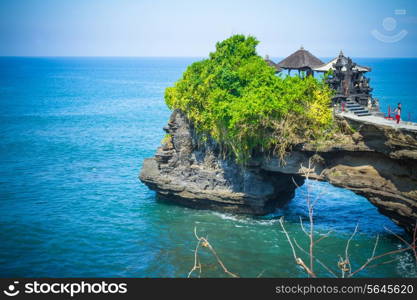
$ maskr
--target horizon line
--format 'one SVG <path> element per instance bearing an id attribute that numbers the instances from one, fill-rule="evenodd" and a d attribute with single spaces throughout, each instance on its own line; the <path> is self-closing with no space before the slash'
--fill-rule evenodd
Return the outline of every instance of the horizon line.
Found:
<path id="1" fill-rule="evenodd" d="M 110 56 L 102 55 L 94 55 L 96 56 L 90 55 L 0 55 L 0 58 L 208 58 L 208 56 L 128 56 L 108 55 Z M 394 59 L 392 58 L 413 59 L 417 59 L 417 56 L 349 56 L 355 58 L 381 58 L 379 59 L 387 58 Z M 285 58 L 285 56 L 268 56 L 271 58 Z M 323 58 L 329 58 L 334 56 L 317 56 Z M 264 56 L 257 54 L 262 57 Z"/>

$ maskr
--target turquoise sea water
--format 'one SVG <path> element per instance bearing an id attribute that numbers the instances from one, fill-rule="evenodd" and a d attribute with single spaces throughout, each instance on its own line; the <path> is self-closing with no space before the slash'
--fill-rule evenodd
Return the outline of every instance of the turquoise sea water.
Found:
<path id="1" fill-rule="evenodd" d="M 261 218 L 256 218 L 189 209 L 156 201 L 154 192 L 138 181 L 137 176 L 144 158 L 152 156 L 164 135 L 162 129 L 170 114 L 163 101 L 164 89 L 178 79 L 193 58 L 0 58 L 0 277 L 186 277 L 193 264 L 195 241 L 193 230 L 196 225 L 199 234 L 207 236 L 228 268 L 242 276 L 301 277 L 305 275 L 293 262 L 290 248 L 278 224 L 278 217 L 285 216 L 288 231 L 305 247 L 307 240 L 299 225 L 299 217 L 306 218 L 305 203 L 307 184 L 298 189 L 296 196 L 286 207 Z M 346 242 L 358 222 L 359 231 L 351 246 L 351 259 L 357 266 L 365 261 L 372 251 L 375 236 L 381 235 L 377 253 L 400 248 L 398 240 L 386 232 L 384 226 L 401 235 L 403 231 L 380 214 L 367 200 L 352 193 L 325 183 L 310 182 L 311 197 L 319 197 L 316 209 L 316 234 L 320 235 L 332 229 L 331 237 L 318 243 L 316 255 L 335 270 L 339 254 L 343 255 Z M 375 95 L 381 99 L 382 105 L 403 103 L 405 112 L 412 111 L 417 119 L 416 82 L 417 60 L 389 59 L 358 59 L 359 63 L 374 67 L 371 75 Z M 360 276 L 416 276 L 416 270 L 408 254 L 395 255 L 396 262 L 365 270 Z M 203 251 L 201 255 L 203 266 L 202 276 L 224 276 L 208 253 Z M 320 275 L 328 274 L 317 267 Z"/>

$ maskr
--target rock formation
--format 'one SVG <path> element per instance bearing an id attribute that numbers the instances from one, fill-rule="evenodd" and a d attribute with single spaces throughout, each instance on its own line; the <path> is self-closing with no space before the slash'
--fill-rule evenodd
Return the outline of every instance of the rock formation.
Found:
<path id="1" fill-rule="evenodd" d="M 160 199 L 167 199 L 193 208 L 206 208 L 238 213 L 247 213 L 261 215 L 272 211 L 276 207 L 284 204 L 293 198 L 296 187 L 293 181 L 301 185 L 304 180 L 300 175 L 277 172 L 272 173 L 260 168 L 260 164 L 243 167 L 237 164 L 232 160 L 221 157 L 215 143 L 209 142 L 199 145 L 198 139 L 190 123 L 179 110 L 173 112 L 168 124 L 164 129 L 169 135 L 167 141 L 158 149 L 154 158 L 145 159 L 144 164 L 139 178 L 152 189 L 156 190 Z"/>
<path id="2" fill-rule="evenodd" d="M 380 212 L 389 217 L 396 223 L 411 232 L 417 222 L 417 131 L 413 131 L 338 118 L 338 122 L 356 131 L 349 136 L 349 142 L 322 147 L 316 145 L 304 144 L 296 146 L 285 159 L 286 163 L 282 164 L 278 158 L 261 155 L 248 162 L 244 167 L 237 164 L 231 159 L 222 157 L 215 142 L 211 141 L 201 143 L 192 125 L 181 111 L 173 111 L 168 124 L 164 129 L 168 134 L 168 138 L 157 151 L 155 157 L 145 159 L 139 179 L 157 192 L 159 198 L 196 208 L 206 208 L 238 213 L 247 213 L 259 215 L 271 212 L 277 207 L 281 206 L 293 198 L 296 187 L 302 185 L 304 181 L 303 175 L 308 172 L 311 179 L 327 181 L 334 185 L 348 189 L 365 197 L 378 208 Z M 310 170 L 306 169 L 310 161 L 313 166 Z"/>

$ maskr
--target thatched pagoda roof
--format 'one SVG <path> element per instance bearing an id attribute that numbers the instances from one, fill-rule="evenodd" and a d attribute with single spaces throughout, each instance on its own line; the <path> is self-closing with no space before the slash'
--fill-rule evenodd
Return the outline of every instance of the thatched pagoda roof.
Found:
<path id="1" fill-rule="evenodd" d="M 280 62 L 278 64 L 279 67 L 283 69 L 302 70 L 314 69 L 315 68 L 323 65 L 324 63 L 319 59 L 313 55 L 302 47 L 301 48 Z"/>

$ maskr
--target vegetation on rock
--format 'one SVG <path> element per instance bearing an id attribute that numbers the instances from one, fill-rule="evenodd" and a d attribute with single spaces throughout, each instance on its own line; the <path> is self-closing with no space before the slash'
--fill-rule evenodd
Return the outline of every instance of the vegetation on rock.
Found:
<path id="1" fill-rule="evenodd" d="M 243 162 L 250 158 L 256 151 L 273 152 L 283 158 L 293 145 L 303 142 L 326 140 L 335 130 L 330 105 L 332 92 L 323 79 L 317 79 L 311 76 L 303 78 L 296 76 L 277 76 L 274 69 L 267 64 L 256 52 L 257 41 L 253 36 L 236 35 L 216 44 L 216 51 L 210 54 L 208 58 L 190 65 L 176 84 L 166 89 L 165 99 L 169 109 L 181 109 L 193 123 L 196 129 L 203 138 L 211 137 L 218 142 L 223 152 L 234 155 L 237 161 Z"/>

